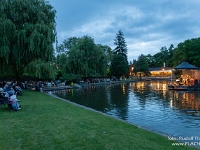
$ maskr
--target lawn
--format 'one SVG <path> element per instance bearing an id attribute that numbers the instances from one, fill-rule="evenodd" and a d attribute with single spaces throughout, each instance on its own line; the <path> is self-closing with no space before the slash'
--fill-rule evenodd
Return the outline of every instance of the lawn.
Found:
<path id="1" fill-rule="evenodd" d="M 139 128 L 130 124 L 120 121 L 99 113 L 88 110 L 51 96 L 38 92 L 25 90 L 27 91 L 23 91 L 23 96 L 18 96 L 18 99 L 21 100 L 22 109 L 19 111 L 13 111 L 8 109 L 7 106 L 0 106 L 0 150 L 147 150 L 189 150 L 195 148 L 183 146 L 172 146 L 173 141 L 169 140 L 165 137 Z"/>

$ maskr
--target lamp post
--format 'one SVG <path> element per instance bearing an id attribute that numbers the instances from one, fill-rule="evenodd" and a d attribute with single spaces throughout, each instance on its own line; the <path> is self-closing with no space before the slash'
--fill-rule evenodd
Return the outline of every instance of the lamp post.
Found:
<path id="1" fill-rule="evenodd" d="M 171 69 L 171 84 L 172 84 L 173 72 L 174 69 Z"/>
<path id="2" fill-rule="evenodd" d="M 172 73 L 173 71 L 171 69 L 171 85 L 172 83 Z"/>

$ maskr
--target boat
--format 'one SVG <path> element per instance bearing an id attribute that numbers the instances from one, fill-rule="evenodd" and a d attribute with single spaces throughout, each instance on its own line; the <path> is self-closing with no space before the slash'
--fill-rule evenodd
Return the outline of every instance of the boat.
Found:
<path id="1" fill-rule="evenodd" d="M 188 86 L 178 86 L 172 85 L 168 85 L 168 90 L 182 90 L 187 91 L 185 90 L 190 90 L 190 87 Z"/>

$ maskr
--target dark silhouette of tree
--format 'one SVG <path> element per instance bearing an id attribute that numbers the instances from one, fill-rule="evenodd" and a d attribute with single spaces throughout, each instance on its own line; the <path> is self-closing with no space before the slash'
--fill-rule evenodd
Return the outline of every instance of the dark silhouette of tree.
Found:
<path id="1" fill-rule="evenodd" d="M 116 55 L 114 55 L 111 63 L 110 69 L 111 75 L 116 76 L 118 78 L 122 76 L 127 74 L 128 70 L 128 67 L 127 62 L 122 55 L 118 54 Z"/>
<path id="2" fill-rule="evenodd" d="M 127 51 L 127 46 L 125 41 L 123 32 L 120 29 L 116 35 L 116 38 L 114 40 L 114 45 L 116 45 L 116 47 L 113 51 L 113 58 L 111 63 L 110 70 L 111 75 L 118 77 L 123 76 L 123 75 L 126 76 L 128 75 L 128 66 L 127 53 L 128 49 Z"/>

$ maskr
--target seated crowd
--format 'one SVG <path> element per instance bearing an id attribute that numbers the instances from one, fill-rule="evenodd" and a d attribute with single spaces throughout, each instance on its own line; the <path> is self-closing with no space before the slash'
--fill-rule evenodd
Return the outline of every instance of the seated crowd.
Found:
<path id="1" fill-rule="evenodd" d="M 5 82 L 5 85 L 4 83 L 3 85 L 4 82 L 1 82 L 0 87 L 0 105 L 8 105 L 11 109 L 15 110 L 19 110 L 21 109 L 21 105 L 19 105 L 19 99 L 18 101 L 16 95 L 22 95 L 22 91 L 20 87 L 18 86 L 16 82 Z"/>

